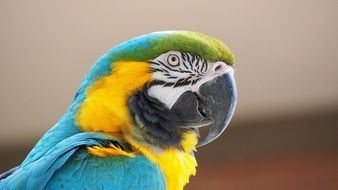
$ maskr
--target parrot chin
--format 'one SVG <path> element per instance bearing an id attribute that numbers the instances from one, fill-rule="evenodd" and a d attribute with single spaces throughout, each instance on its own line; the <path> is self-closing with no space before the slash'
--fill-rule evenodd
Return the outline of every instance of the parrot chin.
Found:
<path id="1" fill-rule="evenodd" d="M 187 91 L 181 95 L 170 110 L 177 115 L 177 123 L 180 128 L 194 130 L 199 134 L 199 141 L 197 147 L 202 146 L 207 144 L 218 138 L 228 125 L 234 113 L 237 100 L 237 90 L 235 81 L 232 73 L 227 73 L 217 77 L 212 80 L 205 83 L 200 86 L 198 93 L 195 93 L 191 91 Z M 200 136 L 199 131 L 202 128 L 208 128 L 206 134 Z"/>

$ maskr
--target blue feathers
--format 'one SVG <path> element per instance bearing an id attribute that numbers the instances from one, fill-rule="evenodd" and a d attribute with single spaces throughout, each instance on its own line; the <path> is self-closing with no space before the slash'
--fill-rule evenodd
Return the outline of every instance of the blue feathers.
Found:
<path id="1" fill-rule="evenodd" d="M 95 156 L 88 153 L 85 147 L 90 146 L 101 146 L 106 143 L 112 142 L 117 143 L 125 149 L 129 149 L 119 140 L 100 133 L 81 132 L 67 138 L 58 143 L 43 155 L 35 154 L 30 155 L 14 173 L 0 182 L 0 189 L 16 190 L 28 190 L 32 189 L 36 190 L 43 189 L 130 189 L 126 187 L 135 187 L 131 189 L 149 189 L 149 187 L 159 187 L 155 189 L 165 189 L 165 179 L 159 168 L 152 163 L 143 156 L 139 155 L 132 158 L 122 156 L 100 157 Z"/>
<path id="2" fill-rule="evenodd" d="M 125 190 L 131 189 L 144 190 L 153 189 L 164 190 L 166 186 L 164 177 L 158 168 L 143 156 L 139 155 L 133 158 L 121 156 L 111 157 L 98 157 L 91 155 L 85 150 L 80 150 L 76 155 L 71 158 L 63 168 L 59 171 L 53 177 L 47 185 L 47 189 L 83 189 L 84 187 L 87 189 L 102 189 Z"/>

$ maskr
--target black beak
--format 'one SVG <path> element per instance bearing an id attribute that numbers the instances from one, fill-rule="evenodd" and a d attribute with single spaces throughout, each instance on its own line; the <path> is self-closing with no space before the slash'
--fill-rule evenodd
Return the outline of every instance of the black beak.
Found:
<path id="1" fill-rule="evenodd" d="M 218 138 L 228 125 L 233 115 L 237 100 L 237 90 L 235 81 L 232 72 L 230 72 L 219 76 L 201 85 L 197 94 L 190 91 L 183 93 L 170 110 L 177 114 L 179 126 L 186 129 L 193 129 L 199 131 L 199 128 L 204 127 L 210 128 L 207 133 L 199 138 L 199 142 L 197 146 L 203 146 Z"/>

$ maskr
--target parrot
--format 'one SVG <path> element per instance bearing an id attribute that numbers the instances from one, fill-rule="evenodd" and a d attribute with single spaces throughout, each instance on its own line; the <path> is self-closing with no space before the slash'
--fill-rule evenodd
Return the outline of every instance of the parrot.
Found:
<path id="1" fill-rule="evenodd" d="M 0 190 L 84 189 L 104 189 L 125 190 L 129 189 L 146 190 L 182 190 L 189 181 L 190 177 L 196 175 L 197 162 L 195 156 L 197 148 L 206 145 L 220 136 L 229 124 L 234 113 L 237 101 L 237 89 L 234 77 L 234 55 L 230 50 L 221 40 L 199 32 L 178 30 L 153 32 L 132 38 L 113 47 L 101 56 L 89 70 L 77 91 L 70 106 L 56 124 L 43 135 L 20 165 L 0 175 Z"/>

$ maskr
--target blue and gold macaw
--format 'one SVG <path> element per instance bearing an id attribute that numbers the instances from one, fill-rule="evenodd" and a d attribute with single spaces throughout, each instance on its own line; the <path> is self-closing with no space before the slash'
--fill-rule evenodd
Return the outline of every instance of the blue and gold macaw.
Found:
<path id="1" fill-rule="evenodd" d="M 90 70 L 84 79 L 71 105 L 62 118 L 42 137 L 23 162 L 18 166 L 0 176 L 0 189 L 13 190 L 38 189 L 106 189 L 123 190 L 127 189 L 148 190 L 181 190 L 188 183 L 190 175 L 195 175 L 197 164 L 194 155 L 195 147 L 205 145 L 218 137 L 224 130 L 228 124 L 234 112 L 237 96 L 236 87 L 233 76 L 233 55 L 230 51 L 221 41 L 200 33 L 185 31 L 168 31 L 153 33 L 137 37 L 114 47 L 105 53 Z M 198 130 L 207 126 L 208 132 L 201 136 Z"/>

